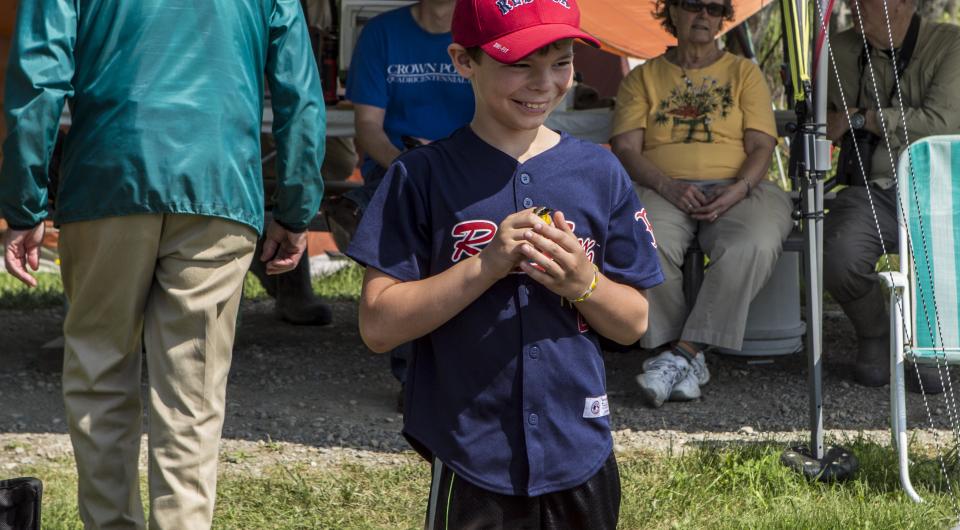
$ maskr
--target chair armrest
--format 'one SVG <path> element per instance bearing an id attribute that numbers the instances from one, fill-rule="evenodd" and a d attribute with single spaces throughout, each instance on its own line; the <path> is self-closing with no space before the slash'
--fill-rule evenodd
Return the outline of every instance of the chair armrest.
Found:
<path id="1" fill-rule="evenodd" d="M 912 344 L 913 338 L 911 320 L 911 300 L 907 291 L 908 279 L 906 274 L 898 271 L 879 273 L 883 281 L 890 288 L 890 298 L 889 302 L 890 312 L 890 328 L 894 339 L 892 343 L 894 355 L 904 351 L 905 344 Z"/>
<path id="2" fill-rule="evenodd" d="M 893 271 L 895 272 L 887 272 L 879 273 L 880 277 L 887 286 L 891 289 L 901 290 L 906 288 L 909 283 L 905 274 L 901 272 Z"/>

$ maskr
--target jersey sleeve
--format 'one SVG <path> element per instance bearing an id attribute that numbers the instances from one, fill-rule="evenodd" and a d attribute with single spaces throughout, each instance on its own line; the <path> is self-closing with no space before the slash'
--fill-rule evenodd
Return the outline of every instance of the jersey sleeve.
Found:
<path id="1" fill-rule="evenodd" d="M 659 262 L 656 238 L 646 212 L 624 171 L 620 170 L 620 177 L 625 181 L 618 201 L 611 213 L 607 235 L 607 247 L 604 253 L 602 271 L 604 275 L 619 283 L 630 285 L 638 289 L 648 289 L 660 284 L 664 281 Z"/>
<path id="2" fill-rule="evenodd" d="M 767 134 L 774 138 L 778 137 L 777 133 L 772 104 L 772 98 L 765 79 L 759 68 L 751 62 L 744 60 L 743 73 L 743 87 L 740 98 L 740 103 L 743 113 L 743 129 L 753 129 Z"/>
<path id="3" fill-rule="evenodd" d="M 347 250 L 346 254 L 362 265 L 374 268 L 401 281 L 413 281 L 425 278 L 429 273 L 430 242 L 425 194 L 410 177 L 409 168 L 403 161 L 395 161 L 388 170 L 369 205 L 366 209 L 356 233 Z"/>
<path id="4" fill-rule="evenodd" d="M 386 109 L 389 101 L 387 81 L 387 42 L 382 26 L 377 19 L 373 19 L 360 33 L 349 66 L 346 87 L 346 99 L 356 104 L 364 104 Z"/>

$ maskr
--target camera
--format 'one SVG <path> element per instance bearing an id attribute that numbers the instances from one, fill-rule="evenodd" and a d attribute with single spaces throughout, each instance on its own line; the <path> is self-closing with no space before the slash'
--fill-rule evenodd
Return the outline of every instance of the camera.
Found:
<path id="1" fill-rule="evenodd" d="M 872 167 L 872 157 L 881 140 L 879 136 L 862 129 L 858 130 L 851 129 L 845 133 L 841 139 L 840 152 L 836 175 L 836 183 L 848 186 L 865 186 L 869 179 Z"/>

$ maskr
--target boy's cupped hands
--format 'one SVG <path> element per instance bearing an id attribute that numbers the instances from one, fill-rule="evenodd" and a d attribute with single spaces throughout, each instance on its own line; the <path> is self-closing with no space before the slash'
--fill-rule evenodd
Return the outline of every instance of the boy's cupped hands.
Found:
<path id="1" fill-rule="evenodd" d="M 552 226 L 533 213 L 534 209 L 530 208 L 510 215 L 501 222 L 495 237 L 479 255 L 485 269 L 500 278 L 518 269 L 553 292 L 567 299 L 575 299 L 588 289 L 594 278 L 594 268 L 561 211 L 553 212 L 553 222 Z"/>

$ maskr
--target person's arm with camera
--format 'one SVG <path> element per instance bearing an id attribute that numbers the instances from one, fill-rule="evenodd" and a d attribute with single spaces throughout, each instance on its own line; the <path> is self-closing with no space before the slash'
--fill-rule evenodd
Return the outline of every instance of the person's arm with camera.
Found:
<path id="1" fill-rule="evenodd" d="M 891 152 L 898 153 L 906 144 L 907 140 L 912 141 L 931 135 L 954 133 L 960 130 L 960 109 L 955 102 L 955 91 L 960 85 L 960 39 L 956 39 L 948 50 L 939 56 L 935 64 L 918 63 L 914 67 L 930 68 L 934 74 L 918 98 L 909 93 L 906 80 L 900 79 L 904 107 L 899 106 L 901 99 L 896 90 L 891 90 L 891 106 L 878 108 L 874 101 L 862 102 L 862 108 L 850 108 L 845 111 L 828 112 L 827 137 L 841 148 L 841 159 L 838 164 L 838 176 L 845 184 L 862 184 L 859 177 L 862 171 L 869 175 L 871 171 L 871 155 L 878 146 L 887 147 L 888 141 Z M 844 150 L 851 152 L 847 157 L 843 155 Z"/>
<path id="2" fill-rule="evenodd" d="M 907 54 L 910 58 L 899 82 L 899 90 L 892 83 L 886 105 L 879 108 L 875 100 L 861 102 L 860 108 L 851 108 L 846 112 L 828 112 L 828 137 L 836 144 L 840 144 L 845 133 L 850 130 L 861 130 L 876 136 L 875 142 L 884 142 L 885 135 L 889 140 L 891 149 L 898 152 L 908 139 L 912 141 L 931 135 L 954 133 L 960 130 L 960 107 L 956 103 L 955 93 L 960 84 L 960 38 L 956 38 L 956 32 L 951 32 L 944 36 L 935 29 L 932 38 L 949 44 L 936 46 L 937 51 L 930 53 L 929 46 Z M 911 93 L 910 73 L 918 70 L 934 73 L 921 81 L 920 97 L 916 97 L 916 90 Z M 873 45 L 881 49 L 888 46 L 888 35 L 884 33 L 875 35 L 868 31 L 867 38 Z M 907 48 L 908 36 L 898 43 Z M 908 24 L 904 15 L 902 25 Z M 848 99 L 853 98 L 854 94 L 847 94 Z"/>
<path id="3" fill-rule="evenodd" d="M 854 117 L 862 112 L 862 109 L 852 107 L 844 111 L 829 111 L 827 117 L 827 129 L 826 133 L 828 138 L 836 145 L 840 144 L 843 136 L 850 128 L 850 124 Z"/>
<path id="4" fill-rule="evenodd" d="M 866 129 L 882 138 L 884 128 L 890 139 L 892 149 L 898 150 L 904 146 L 905 132 L 911 142 L 927 136 L 942 134 L 954 134 L 960 131 L 960 106 L 957 102 L 956 92 L 960 87 L 960 39 L 954 39 L 951 47 L 940 54 L 938 64 L 926 65 L 918 63 L 917 67 L 930 68 L 935 73 L 923 94 L 921 104 L 911 106 L 906 102 L 901 114 L 900 104 L 895 94 L 891 106 L 880 109 L 879 113 L 873 108 L 866 112 Z"/>

